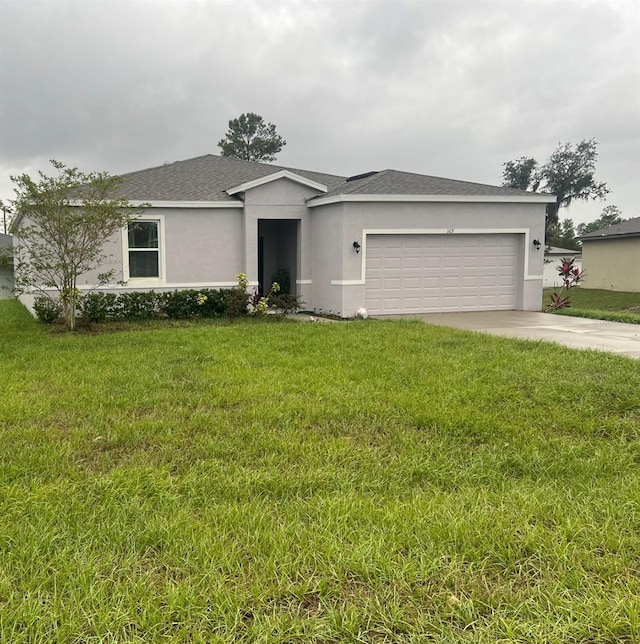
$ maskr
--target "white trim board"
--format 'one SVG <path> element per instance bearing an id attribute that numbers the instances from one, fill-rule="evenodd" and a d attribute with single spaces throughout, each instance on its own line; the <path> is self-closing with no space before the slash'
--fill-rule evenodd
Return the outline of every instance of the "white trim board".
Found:
<path id="1" fill-rule="evenodd" d="M 137 208 L 143 207 L 156 208 L 244 208 L 244 203 L 240 201 L 199 201 L 177 200 L 133 200 L 128 200 L 129 206 Z M 84 203 L 79 200 L 71 200 L 68 205 L 71 207 L 81 207 Z"/>
<path id="2" fill-rule="evenodd" d="M 530 230 L 526 228 L 462 228 L 456 229 L 450 228 L 444 229 L 362 229 L 361 258 L 361 279 L 349 280 L 331 280 L 331 285 L 344 286 L 364 285 L 366 272 L 367 235 L 447 235 L 480 234 L 524 234 L 524 280 L 542 280 L 542 275 L 530 275 L 528 271 L 530 247 Z"/>
<path id="3" fill-rule="evenodd" d="M 232 195 L 243 192 L 262 185 L 281 179 L 287 179 L 297 183 L 317 190 L 321 192 L 327 192 L 327 186 L 303 176 L 292 172 L 288 170 L 283 170 L 237 185 L 226 190 L 227 194 Z"/>
<path id="4" fill-rule="evenodd" d="M 244 203 L 240 201 L 198 201 L 152 200 L 148 201 L 136 200 L 129 200 L 129 205 L 136 207 L 140 207 L 147 206 L 151 208 L 216 208 L 244 208 Z"/>
<path id="5" fill-rule="evenodd" d="M 133 290 L 143 290 L 160 289 L 165 290 L 188 289 L 198 289 L 213 288 L 217 289 L 226 288 L 235 288 L 239 284 L 235 281 L 218 282 L 166 283 L 159 284 L 156 279 L 156 284 L 150 284 L 134 283 L 133 285 L 129 282 L 125 284 L 110 284 L 95 286 L 88 284 L 78 284 L 77 288 L 82 291 L 88 290 L 92 291 Z M 257 287 L 259 282 L 249 282 L 248 286 Z M 51 291 L 56 289 L 46 288 L 40 288 L 37 290 Z"/>
<path id="6" fill-rule="evenodd" d="M 307 207 L 311 208 L 319 206 L 345 202 L 442 202 L 479 203 L 555 203 L 556 199 L 554 195 L 533 195 L 529 196 L 493 195 L 414 195 L 408 194 L 404 195 L 382 194 L 341 194 L 332 196 L 313 198 L 307 201 Z"/>

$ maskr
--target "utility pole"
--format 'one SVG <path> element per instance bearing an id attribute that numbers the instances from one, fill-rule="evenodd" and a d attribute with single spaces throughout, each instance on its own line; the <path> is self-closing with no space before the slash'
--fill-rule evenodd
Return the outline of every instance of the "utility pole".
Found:
<path id="1" fill-rule="evenodd" d="M 3 227 L 4 233 L 6 236 L 7 232 L 7 218 L 6 220 L 7 211 L 6 207 L 2 204 L 3 218 Z"/>

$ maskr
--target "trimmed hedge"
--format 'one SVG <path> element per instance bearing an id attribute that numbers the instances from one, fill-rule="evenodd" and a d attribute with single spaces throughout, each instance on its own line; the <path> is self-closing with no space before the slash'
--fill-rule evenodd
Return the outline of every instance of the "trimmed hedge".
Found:
<path id="1" fill-rule="evenodd" d="M 179 290 L 166 292 L 146 291 L 129 291 L 118 294 L 98 291 L 89 293 L 80 299 L 78 307 L 79 317 L 89 322 L 102 322 L 109 319 L 132 320 L 215 318 L 226 316 L 232 318 L 247 314 L 247 306 L 250 295 L 237 288 L 223 289 Z M 45 295 L 35 297 L 34 308 L 36 315 L 40 321 L 49 324 L 61 319 L 62 307 L 59 299 Z"/>

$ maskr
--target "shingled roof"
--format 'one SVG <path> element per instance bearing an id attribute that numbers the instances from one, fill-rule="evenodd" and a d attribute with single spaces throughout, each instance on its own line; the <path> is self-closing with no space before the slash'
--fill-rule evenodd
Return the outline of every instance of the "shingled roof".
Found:
<path id="1" fill-rule="evenodd" d="M 419 195 L 448 196 L 511 196 L 525 199 L 529 197 L 539 199 L 545 195 L 521 190 L 418 174 L 389 169 L 376 172 L 370 172 L 347 179 L 315 199 L 322 199 L 339 195 Z"/>
<path id="2" fill-rule="evenodd" d="M 130 200 L 153 201 L 203 201 L 234 202 L 239 199 L 225 192 L 234 187 L 285 170 L 327 186 L 328 192 L 318 195 L 315 199 L 345 195 L 405 195 L 507 197 L 541 200 L 542 194 L 483 184 L 449 179 L 389 169 L 367 173 L 348 178 L 341 176 L 208 154 L 203 156 L 167 164 L 121 175 L 123 182 L 121 194 Z"/>
<path id="3" fill-rule="evenodd" d="M 244 183 L 284 170 L 297 174 L 322 184 L 330 188 L 344 181 L 345 177 L 243 160 L 211 154 L 120 175 L 123 181 L 120 193 L 130 200 L 155 201 L 225 201 L 234 202 L 239 200 L 227 194 L 226 190 Z"/>
<path id="4" fill-rule="evenodd" d="M 605 239 L 609 239 L 625 237 L 640 237 L 640 217 L 637 217 L 613 225 L 603 229 L 584 234 L 577 239 L 584 241 L 591 241 Z"/>

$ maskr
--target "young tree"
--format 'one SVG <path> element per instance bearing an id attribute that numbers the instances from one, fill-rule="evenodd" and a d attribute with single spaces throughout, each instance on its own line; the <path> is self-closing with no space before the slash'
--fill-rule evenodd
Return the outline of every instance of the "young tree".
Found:
<path id="1" fill-rule="evenodd" d="M 118 197 L 120 179 L 103 172 L 84 173 L 56 161 L 50 161 L 59 174 L 50 177 L 41 171 L 36 181 L 26 174 L 11 177 L 16 195 L 12 203 L 16 217 L 12 230 L 17 239 L 14 258 L 16 291 L 21 292 L 28 290 L 42 292 L 53 290 L 57 292 L 63 305 L 64 318 L 69 329 L 74 330 L 79 294 L 77 287 L 78 279 L 82 274 L 99 269 L 107 258 L 104 251 L 104 242 L 124 226 L 135 213 L 126 199 Z M 96 286 L 110 282 L 116 271 L 110 270 L 98 275 Z"/>
<path id="2" fill-rule="evenodd" d="M 276 156 L 286 144 L 285 140 L 276 133 L 276 126 L 272 123 L 265 123 L 262 117 L 254 113 L 246 113 L 235 119 L 230 120 L 228 124 L 229 128 L 225 136 L 218 144 L 222 151 L 222 155 L 252 161 L 261 161 L 270 162 L 275 161 Z"/>
<path id="3" fill-rule="evenodd" d="M 547 205 L 546 212 L 547 238 L 553 227 L 559 224 L 559 208 L 568 206 L 574 201 L 593 199 L 604 199 L 609 192 L 606 183 L 598 182 L 594 178 L 597 155 L 597 142 L 593 139 L 582 141 L 575 146 L 570 143 L 559 144 L 544 165 L 538 166 L 535 159 L 524 157 L 505 163 L 503 173 L 503 186 L 523 188 L 535 191 L 539 189 L 544 192 L 556 195 L 556 202 Z"/>
<path id="4" fill-rule="evenodd" d="M 622 217 L 622 213 L 618 207 L 614 205 L 609 205 L 603 209 L 600 217 L 592 222 L 585 224 L 579 224 L 577 229 L 578 235 L 581 235 L 603 229 L 625 221 Z"/>

